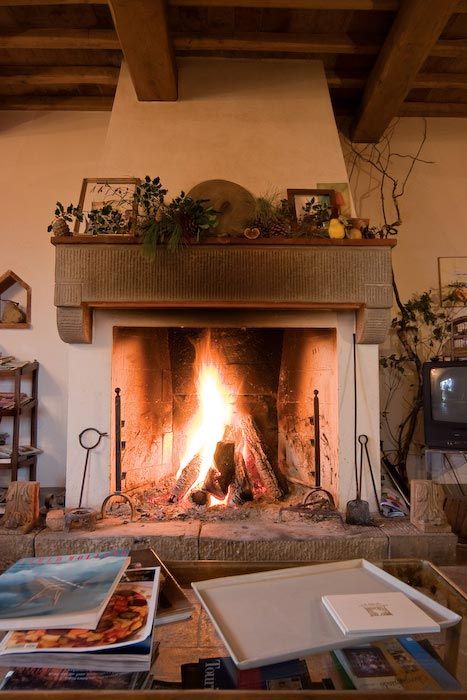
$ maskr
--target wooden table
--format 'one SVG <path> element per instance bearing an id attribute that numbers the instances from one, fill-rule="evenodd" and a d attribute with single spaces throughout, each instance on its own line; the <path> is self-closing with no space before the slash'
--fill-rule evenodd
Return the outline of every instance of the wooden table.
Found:
<path id="1" fill-rule="evenodd" d="M 157 679 L 167 682 L 180 681 L 180 665 L 206 657 L 227 655 L 225 648 L 217 636 L 205 612 L 196 604 L 192 619 L 156 628 L 156 636 L 160 643 L 159 654 L 153 668 L 153 674 Z M 130 700 L 137 692 L 138 700 L 199 700 L 203 698 L 238 700 L 249 698 L 269 700 L 284 700 L 288 698 L 308 698 L 316 700 L 347 700 L 372 695 L 378 698 L 382 693 L 364 693 L 357 691 L 239 691 L 227 690 L 221 691 L 161 689 L 155 691 L 99 692 L 99 700 Z M 455 586 L 440 569 L 424 560 L 386 560 L 379 564 L 385 570 L 424 592 L 462 616 L 467 615 L 467 599 L 462 590 Z M 167 566 L 194 601 L 194 596 L 189 588 L 191 582 L 220 577 L 311 564 L 307 562 L 263 562 L 191 561 L 166 561 Z M 455 674 L 460 651 L 467 650 L 467 634 L 460 623 L 437 635 L 430 635 L 430 640 L 443 655 L 444 663 L 451 672 Z M 51 700 L 51 696 L 68 700 L 84 700 L 92 697 L 90 692 L 80 691 L 52 692 L 48 691 L 24 692 L 2 692 L 1 700 Z M 406 691 L 402 694 L 392 691 L 383 693 L 385 700 L 405 698 L 416 698 L 420 700 L 440 698 L 440 692 L 418 692 Z M 335 672 L 327 655 L 317 655 L 315 680 Z M 457 697 L 467 699 L 467 691 L 442 691 L 442 696 Z M 459 680 L 467 688 L 467 666 L 462 664 L 458 674 Z"/>

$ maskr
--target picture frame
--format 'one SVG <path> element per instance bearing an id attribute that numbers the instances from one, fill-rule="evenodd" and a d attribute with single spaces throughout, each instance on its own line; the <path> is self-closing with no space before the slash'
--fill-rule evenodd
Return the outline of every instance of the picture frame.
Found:
<path id="1" fill-rule="evenodd" d="M 467 256 L 451 256 L 447 257 L 438 257 L 438 267 L 440 298 L 440 304 L 444 307 L 467 307 Z"/>
<path id="2" fill-rule="evenodd" d="M 111 205 L 113 212 L 117 212 L 112 220 L 109 216 L 109 229 L 100 231 L 97 233 L 135 236 L 138 212 L 137 188 L 141 181 L 139 178 L 129 177 L 127 178 L 87 178 L 83 179 L 78 208 L 84 215 L 82 221 L 75 219 L 74 231 L 75 235 L 83 234 L 96 235 L 100 220 L 96 220 L 95 212 L 99 212 L 107 205 Z"/>
<path id="3" fill-rule="evenodd" d="M 287 200 L 288 198 L 292 227 L 295 231 L 303 227 L 303 218 L 304 208 L 311 198 L 315 198 L 316 202 L 326 205 L 331 209 L 331 217 L 337 210 L 335 196 L 335 191 L 331 189 L 311 189 L 304 188 L 300 189 L 287 189 Z"/>

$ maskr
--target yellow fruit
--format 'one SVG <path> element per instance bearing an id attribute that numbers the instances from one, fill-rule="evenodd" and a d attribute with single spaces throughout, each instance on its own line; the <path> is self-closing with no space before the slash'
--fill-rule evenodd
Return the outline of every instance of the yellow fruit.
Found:
<path id="1" fill-rule="evenodd" d="M 362 233 L 361 229 L 354 227 L 353 227 L 349 230 L 348 237 L 351 239 L 362 239 Z"/>
<path id="2" fill-rule="evenodd" d="M 330 238 L 337 239 L 341 239 L 345 237 L 345 228 L 343 224 L 336 218 L 331 218 L 329 224 L 328 230 Z"/>

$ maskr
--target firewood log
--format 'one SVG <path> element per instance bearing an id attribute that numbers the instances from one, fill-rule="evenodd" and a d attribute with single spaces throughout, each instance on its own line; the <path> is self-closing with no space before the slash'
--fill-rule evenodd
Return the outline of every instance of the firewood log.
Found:
<path id="1" fill-rule="evenodd" d="M 276 500 L 282 498 L 285 492 L 279 483 L 273 468 L 267 456 L 266 449 L 263 441 L 259 433 L 251 416 L 245 415 L 239 419 L 240 427 L 245 441 L 255 461 L 255 465 L 259 475 L 268 495 Z"/>
<path id="2" fill-rule="evenodd" d="M 245 462 L 243 456 L 240 452 L 235 452 L 235 477 L 231 496 L 232 502 L 236 505 L 241 505 L 246 502 L 253 500 L 253 494 L 249 480 L 247 475 Z"/>
<path id="3" fill-rule="evenodd" d="M 174 486 L 169 499 L 169 503 L 175 503 L 182 499 L 183 497 L 196 480 L 198 476 L 201 464 L 201 456 L 198 454 L 187 464 Z"/>

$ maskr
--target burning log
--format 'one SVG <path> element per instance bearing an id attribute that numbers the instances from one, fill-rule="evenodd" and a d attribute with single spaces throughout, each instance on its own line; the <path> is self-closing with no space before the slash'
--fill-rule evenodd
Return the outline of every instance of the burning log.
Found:
<path id="1" fill-rule="evenodd" d="M 225 496 L 227 494 L 228 488 L 235 475 L 235 446 L 233 442 L 218 442 L 216 448 L 214 455 L 214 464 L 219 474 L 218 479 L 217 480 L 224 495 Z"/>
<path id="2" fill-rule="evenodd" d="M 239 418 L 240 428 L 247 446 L 255 461 L 255 465 L 262 482 L 269 496 L 277 500 L 284 496 L 284 491 L 279 483 L 276 475 L 266 453 L 263 441 L 259 433 L 251 416 L 245 415 Z"/>
<path id="3" fill-rule="evenodd" d="M 196 454 L 189 463 L 185 467 L 173 488 L 169 499 L 169 503 L 174 503 L 180 500 L 186 493 L 198 477 L 201 464 L 201 456 Z"/>
<path id="4" fill-rule="evenodd" d="M 253 500 L 253 495 L 250 483 L 246 471 L 246 467 L 244 459 L 241 453 L 237 452 L 235 455 L 235 478 L 233 484 L 232 497 L 232 502 L 236 505 L 241 505 L 246 502 Z"/>
<path id="5" fill-rule="evenodd" d="M 198 488 L 191 492 L 190 496 L 192 501 L 197 505 L 206 505 L 208 496 L 207 491 L 203 488 Z"/>

